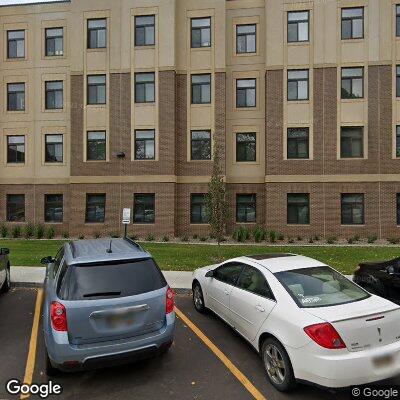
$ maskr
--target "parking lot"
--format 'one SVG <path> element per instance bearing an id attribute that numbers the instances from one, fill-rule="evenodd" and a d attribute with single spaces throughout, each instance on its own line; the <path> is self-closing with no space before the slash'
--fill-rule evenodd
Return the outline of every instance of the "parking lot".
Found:
<path id="1" fill-rule="evenodd" d="M 271 387 L 265 379 L 261 362 L 256 352 L 230 328 L 212 314 L 200 315 L 192 307 L 191 297 L 187 294 L 177 294 L 177 312 L 181 315 L 177 323 L 175 341 L 169 353 L 157 358 L 119 367 L 87 372 L 64 374 L 53 380 L 62 386 L 63 390 L 59 398 L 66 399 L 119 399 L 124 398 L 147 399 L 255 399 L 340 399 L 350 398 L 346 392 L 333 393 L 310 386 L 300 385 L 291 394 L 281 394 Z M 32 359 L 31 335 L 38 289 L 30 288 L 14 288 L 7 294 L 0 297 L 0 334 L 1 352 L 0 375 L 0 399 L 17 398 L 6 392 L 5 383 L 12 378 L 23 380 L 27 369 L 33 367 L 32 383 L 46 382 L 47 378 L 44 372 L 43 339 L 40 326 L 37 338 L 37 355 Z M 390 383 L 399 384 L 398 378 Z M 31 357 L 27 356 L 31 348 Z"/>

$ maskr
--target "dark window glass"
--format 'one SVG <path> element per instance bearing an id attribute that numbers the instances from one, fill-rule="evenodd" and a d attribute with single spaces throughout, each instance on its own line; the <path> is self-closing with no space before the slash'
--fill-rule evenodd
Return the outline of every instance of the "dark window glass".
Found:
<path id="1" fill-rule="evenodd" d="M 287 29 L 287 42 L 305 42 L 309 41 L 309 11 L 290 11 L 287 15 L 288 19 L 287 24 L 288 24 Z"/>
<path id="2" fill-rule="evenodd" d="M 45 134 L 45 163 L 63 163 L 63 134 Z"/>
<path id="3" fill-rule="evenodd" d="M 364 194 L 341 194 L 341 224 L 346 225 L 355 225 L 364 224 Z"/>
<path id="4" fill-rule="evenodd" d="M 205 18 L 191 18 L 191 48 L 209 47 L 211 46 L 211 17 Z"/>
<path id="5" fill-rule="evenodd" d="M 400 125 L 397 125 L 396 128 L 396 157 L 399 158 L 400 158 Z"/>
<path id="6" fill-rule="evenodd" d="M 309 96 L 309 70 L 288 70 L 287 95 L 287 100 L 308 100 Z"/>
<path id="7" fill-rule="evenodd" d="M 245 107 L 256 107 L 256 79 L 236 79 L 236 108 Z"/>
<path id="8" fill-rule="evenodd" d="M 91 105 L 94 104 L 106 104 L 106 75 L 89 75 L 87 78 L 87 104 Z"/>
<path id="9" fill-rule="evenodd" d="M 155 223 L 155 194 L 134 194 L 134 215 L 133 222 L 138 223 Z"/>
<path id="10" fill-rule="evenodd" d="M 287 224 L 310 224 L 310 214 L 309 193 L 303 194 L 287 194 Z"/>
<path id="11" fill-rule="evenodd" d="M 250 53 L 256 53 L 256 24 L 248 24 L 246 25 L 236 25 L 236 50 L 237 54 Z"/>
<path id="12" fill-rule="evenodd" d="M 135 103 L 146 103 L 155 101 L 155 73 L 135 73 Z"/>
<path id="13" fill-rule="evenodd" d="M 357 68 L 341 68 L 341 99 L 363 98 L 363 67 Z"/>
<path id="14" fill-rule="evenodd" d="M 236 162 L 256 162 L 256 133 L 236 133 Z"/>
<path id="15" fill-rule="evenodd" d="M 107 36 L 107 23 L 106 19 L 89 19 L 87 27 L 87 38 L 88 42 L 87 45 L 88 49 L 106 48 Z"/>
<path id="16" fill-rule="evenodd" d="M 400 193 L 397 193 L 396 196 L 396 202 L 397 218 L 397 225 L 400 225 Z"/>
<path id="17" fill-rule="evenodd" d="M 364 28 L 363 24 L 364 10 L 362 6 L 358 8 L 342 8 L 341 34 L 342 39 L 352 39 L 363 38 L 364 34 Z"/>
<path id="18" fill-rule="evenodd" d="M 205 194 L 191 194 L 190 213 L 190 222 L 193 224 L 201 224 L 208 223 L 208 217 L 206 212 L 205 199 Z"/>
<path id="19" fill-rule="evenodd" d="M 87 160 L 106 160 L 106 131 L 88 131 L 87 134 Z"/>
<path id="20" fill-rule="evenodd" d="M 51 222 L 58 223 L 63 222 L 63 194 L 45 194 L 45 211 L 44 209 L 45 217 L 45 222 Z"/>
<path id="21" fill-rule="evenodd" d="M 243 264 L 235 262 L 231 262 L 223 265 L 215 269 L 214 272 L 213 278 L 231 285 L 236 285 L 236 283 L 243 268 Z"/>
<path id="22" fill-rule="evenodd" d="M 396 66 L 396 97 L 400 97 L 400 65 Z"/>
<path id="23" fill-rule="evenodd" d="M 192 104 L 205 104 L 211 102 L 211 74 L 200 74 L 198 75 L 191 75 L 191 98 Z"/>
<path id="24" fill-rule="evenodd" d="M 211 131 L 191 131 L 191 160 L 211 160 Z"/>
<path id="25" fill-rule="evenodd" d="M 309 128 L 287 128 L 287 159 L 309 159 Z"/>
<path id="26" fill-rule="evenodd" d="M 17 135 L 19 136 L 7 136 L 7 162 L 10 163 L 24 163 L 25 161 L 25 136 L 21 135 Z"/>
<path id="27" fill-rule="evenodd" d="M 25 194 L 7 194 L 7 221 L 12 222 L 25 222 Z"/>
<path id="28" fill-rule="evenodd" d="M 154 291 L 162 288 L 167 285 L 165 279 L 153 259 L 149 258 L 120 263 L 109 263 L 102 265 L 76 266 L 72 268 L 69 280 L 68 300 L 83 300 L 124 297 L 133 296 Z"/>
<path id="29" fill-rule="evenodd" d="M 45 99 L 46 109 L 63 109 L 63 81 L 46 81 L 45 84 Z"/>
<path id="30" fill-rule="evenodd" d="M 7 83 L 7 111 L 25 111 L 25 83 Z"/>
<path id="31" fill-rule="evenodd" d="M 53 266 L 53 276 L 55 277 L 58 271 L 62 260 L 64 256 L 64 247 L 61 247 L 61 248 L 57 253 L 55 257 L 55 260 Z"/>
<path id="32" fill-rule="evenodd" d="M 150 160 L 155 159 L 155 130 L 135 130 L 135 160 Z"/>
<path id="33" fill-rule="evenodd" d="M 155 44 L 155 15 L 149 15 L 145 16 L 135 16 L 135 46 L 149 46 Z"/>
<path id="34" fill-rule="evenodd" d="M 86 194 L 86 212 L 85 223 L 103 223 L 105 220 L 105 210 L 106 194 Z"/>
<path id="35" fill-rule="evenodd" d="M 237 287 L 263 297 L 271 299 L 275 299 L 265 277 L 260 271 L 255 268 L 246 265 L 243 270 L 237 282 Z"/>
<path id="36" fill-rule="evenodd" d="M 243 223 L 251 223 L 256 222 L 256 194 L 237 194 L 236 199 L 236 222 Z"/>
<path id="37" fill-rule="evenodd" d="M 7 39 L 8 43 L 7 56 L 9 59 L 16 58 L 24 58 L 25 56 L 25 31 L 23 30 L 15 30 L 13 31 L 7 31 Z"/>
<path id="38" fill-rule="evenodd" d="M 363 144 L 363 127 L 341 127 L 341 158 L 363 158 L 364 154 L 363 149 L 364 145 Z"/>
<path id="39" fill-rule="evenodd" d="M 396 36 L 399 37 L 400 37 L 400 6 L 398 3 L 396 6 Z"/>
<path id="40" fill-rule="evenodd" d="M 45 56 L 63 56 L 63 28 L 46 28 L 45 31 Z"/>

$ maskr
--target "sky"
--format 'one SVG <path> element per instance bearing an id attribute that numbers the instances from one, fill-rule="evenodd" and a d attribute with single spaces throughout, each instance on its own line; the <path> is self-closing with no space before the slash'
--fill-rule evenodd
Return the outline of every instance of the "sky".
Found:
<path id="1" fill-rule="evenodd" d="M 35 3 L 40 2 L 44 2 L 53 1 L 55 0 L 0 0 L 0 7 L 1 5 L 16 4 Z"/>

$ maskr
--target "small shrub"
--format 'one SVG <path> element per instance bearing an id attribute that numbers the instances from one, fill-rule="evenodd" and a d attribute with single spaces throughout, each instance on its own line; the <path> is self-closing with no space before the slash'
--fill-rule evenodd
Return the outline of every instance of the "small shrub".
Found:
<path id="1" fill-rule="evenodd" d="M 277 234 L 277 238 L 279 241 L 283 241 L 285 237 L 284 238 L 284 234 L 280 233 Z"/>
<path id="2" fill-rule="evenodd" d="M 391 237 L 386 240 L 391 244 L 398 244 L 400 242 L 400 238 L 396 237 Z"/>
<path id="3" fill-rule="evenodd" d="M 114 232 L 113 232 L 110 234 L 111 238 L 119 238 L 120 236 L 118 233 Z"/>
<path id="4" fill-rule="evenodd" d="M 269 230 L 268 237 L 269 235 L 269 240 L 271 243 L 275 243 L 277 239 L 277 233 L 275 231 L 271 230 L 270 232 Z"/>
<path id="5" fill-rule="evenodd" d="M 210 236 L 209 234 L 210 239 L 215 239 L 215 235 L 211 233 Z"/>
<path id="6" fill-rule="evenodd" d="M 134 241 L 138 240 L 139 238 L 136 234 L 132 234 L 128 236 L 130 237 L 129 238 Z"/>
<path id="7" fill-rule="evenodd" d="M 155 239 L 154 235 L 150 234 L 146 236 L 145 240 L 151 242 L 151 241 L 155 241 Z"/>
<path id="8" fill-rule="evenodd" d="M 189 240 L 187 235 L 184 235 L 179 239 L 183 242 L 188 242 L 188 240 Z"/>
<path id="9" fill-rule="evenodd" d="M 242 226 L 237 228 L 236 228 L 233 233 L 233 239 L 237 241 L 238 242 L 244 242 L 249 239 L 250 235 L 250 234 L 247 228 Z"/>
<path id="10" fill-rule="evenodd" d="M 253 229 L 252 233 L 254 240 L 258 243 L 264 240 L 265 240 L 266 234 L 266 233 L 263 227 L 259 226 L 257 226 Z"/>
<path id="11" fill-rule="evenodd" d="M 311 236 L 308 240 L 308 241 L 310 244 L 314 243 L 314 238 L 312 237 Z"/>
<path id="12" fill-rule="evenodd" d="M 62 236 L 64 239 L 68 239 L 69 237 L 69 232 L 68 231 L 64 231 L 62 234 Z"/>
<path id="13" fill-rule="evenodd" d="M 55 231 L 54 227 L 51 226 L 47 228 L 46 233 L 46 238 L 49 239 L 53 239 L 55 235 Z"/>
<path id="14" fill-rule="evenodd" d="M 164 242 L 168 242 L 169 241 L 169 237 L 166 235 L 165 234 L 162 238 L 163 243 Z"/>
<path id="15" fill-rule="evenodd" d="M 347 243 L 350 244 L 356 243 L 355 242 L 355 238 L 354 237 L 350 237 L 347 239 Z"/>
<path id="16" fill-rule="evenodd" d="M 289 237 L 288 238 L 288 243 L 293 244 L 295 240 L 293 239 L 295 238 Z"/>
<path id="17" fill-rule="evenodd" d="M 2 224 L 0 231 L 1 229 L 1 236 L 4 238 L 8 237 L 8 230 L 7 226 L 3 225 Z"/>
<path id="18" fill-rule="evenodd" d="M 78 239 L 83 240 L 85 237 L 85 235 L 81 234 L 79 234 Z"/>
<path id="19" fill-rule="evenodd" d="M 333 244 L 337 241 L 337 237 L 335 236 L 328 236 L 326 239 L 326 243 L 329 244 Z"/>
<path id="20" fill-rule="evenodd" d="M 319 235 L 314 235 L 313 239 L 315 240 L 313 241 L 319 241 L 320 239 Z"/>
<path id="21" fill-rule="evenodd" d="M 101 237 L 99 236 L 101 236 L 99 232 L 95 232 L 93 235 L 94 238 L 97 239 Z"/>
<path id="22" fill-rule="evenodd" d="M 355 236 L 354 234 L 354 238 L 355 242 L 361 241 L 360 240 L 360 235 L 356 234 Z"/>
<path id="23" fill-rule="evenodd" d="M 15 238 L 19 238 L 21 235 L 21 226 L 17 225 L 12 228 L 12 237 Z"/>
<path id="24" fill-rule="evenodd" d="M 40 224 L 36 226 L 36 238 L 38 239 L 42 239 L 44 237 L 45 229 L 43 225 Z"/>
<path id="25" fill-rule="evenodd" d="M 370 245 L 371 244 L 377 241 L 378 238 L 377 235 L 370 235 L 369 237 L 368 235 L 367 241 Z"/>
<path id="26" fill-rule="evenodd" d="M 195 234 L 191 237 L 195 240 L 198 239 L 198 235 L 196 234 Z"/>
<path id="27" fill-rule="evenodd" d="M 201 242 L 204 242 L 208 239 L 207 236 L 200 236 L 199 239 Z"/>
<path id="28" fill-rule="evenodd" d="M 298 235 L 296 238 L 297 241 L 301 241 L 304 239 L 302 237 Z"/>
<path id="29" fill-rule="evenodd" d="M 27 224 L 25 227 L 24 234 L 25 238 L 29 239 L 33 237 L 34 235 L 34 226 L 31 224 Z"/>

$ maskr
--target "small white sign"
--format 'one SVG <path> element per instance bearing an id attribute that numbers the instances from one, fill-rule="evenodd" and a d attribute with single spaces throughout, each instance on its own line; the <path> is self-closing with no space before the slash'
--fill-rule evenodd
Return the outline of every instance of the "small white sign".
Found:
<path id="1" fill-rule="evenodd" d="M 130 224 L 131 216 L 131 209 L 129 208 L 124 208 L 123 211 L 123 216 L 122 223 L 125 224 Z"/>

